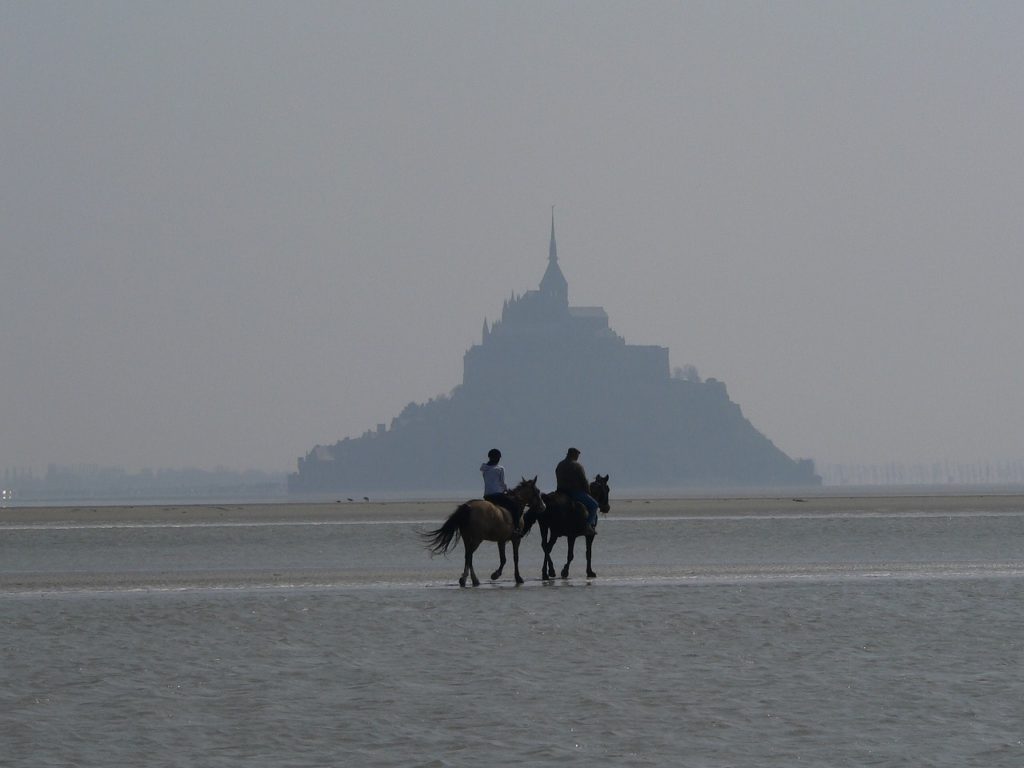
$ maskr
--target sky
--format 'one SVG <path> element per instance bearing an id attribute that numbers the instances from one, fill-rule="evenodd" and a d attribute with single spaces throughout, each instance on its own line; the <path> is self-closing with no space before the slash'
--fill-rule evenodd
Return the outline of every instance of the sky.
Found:
<path id="1" fill-rule="evenodd" d="M 603 306 L 627 343 L 669 346 L 672 367 L 691 365 L 724 383 L 749 420 L 787 454 L 827 464 L 1024 458 L 1024 212 L 1024 4 L 1017 2 L 337 2 L 178 2 L 1 3 L 0 21 L 0 467 L 45 470 L 46 464 L 289 470 L 310 449 L 391 421 L 406 404 L 448 393 L 462 380 L 462 356 L 511 294 L 536 288 L 546 266 L 552 205 L 572 305 Z"/>

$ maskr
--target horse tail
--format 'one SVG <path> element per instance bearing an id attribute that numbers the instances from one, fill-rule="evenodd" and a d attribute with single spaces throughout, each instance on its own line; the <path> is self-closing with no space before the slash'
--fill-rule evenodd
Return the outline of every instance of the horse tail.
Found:
<path id="1" fill-rule="evenodd" d="M 468 503 L 463 503 L 449 516 L 442 526 L 432 531 L 427 531 L 420 534 L 427 548 L 434 554 L 444 554 L 457 544 L 460 537 L 460 529 L 468 520 L 470 508 Z"/>

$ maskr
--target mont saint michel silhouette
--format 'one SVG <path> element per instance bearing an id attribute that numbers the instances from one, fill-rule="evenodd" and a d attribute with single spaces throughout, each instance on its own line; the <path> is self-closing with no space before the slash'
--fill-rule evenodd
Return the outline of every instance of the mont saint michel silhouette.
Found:
<path id="1" fill-rule="evenodd" d="M 500 320 L 483 325 L 482 341 L 465 352 L 463 382 L 447 395 L 407 406 L 388 425 L 382 424 L 356 438 L 345 438 L 332 445 L 317 445 L 298 461 L 298 471 L 289 476 L 289 491 L 296 494 L 451 493 L 480 493 L 479 466 L 490 448 L 499 447 L 509 478 L 537 476 L 542 489 L 554 489 L 553 468 L 571 445 L 579 448 L 589 474 L 610 474 L 617 493 L 625 489 L 657 491 L 820 485 L 812 460 L 791 460 L 744 417 L 719 380 L 670 373 L 668 347 L 628 344 L 611 329 L 604 308 L 569 306 L 567 281 L 559 265 L 552 217 L 548 263 L 538 288 L 505 300 Z"/>

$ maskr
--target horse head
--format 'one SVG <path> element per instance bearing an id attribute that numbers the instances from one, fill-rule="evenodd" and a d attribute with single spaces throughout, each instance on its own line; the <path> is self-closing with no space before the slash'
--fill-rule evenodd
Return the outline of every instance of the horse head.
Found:
<path id="1" fill-rule="evenodd" d="M 510 492 L 525 506 L 539 514 L 544 512 L 545 506 L 541 493 L 537 485 L 537 475 L 531 481 L 522 477 L 519 484 Z"/>
<path id="2" fill-rule="evenodd" d="M 590 495 L 598 502 L 599 508 L 602 513 L 606 513 L 610 511 L 609 495 L 610 495 L 609 480 L 609 475 L 602 476 L 598 474 L 595 479 L 589 484 Z"/>

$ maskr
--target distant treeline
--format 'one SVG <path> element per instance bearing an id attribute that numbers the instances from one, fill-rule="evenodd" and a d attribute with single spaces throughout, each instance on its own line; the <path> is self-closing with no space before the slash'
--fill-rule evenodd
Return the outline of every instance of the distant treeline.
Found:
<path id="1" fill-rule="evenodd" d="M 266 473 L 256 470 L 237 471 L 219 467 L 212 470 L 191 468 L 177 469 L 146 469 L 132 473 L 118 467 L 103 467 L 95 465 L 61 466 L 52 463 L 41 477 L 30 470 L 4 469 L 2 476 L 2 487 L 8 497 L 21 500 L 99 499 L 192 498 L 244 497 L 257 498 L 283 496 L 286 491 L 286 473 Z"/>
<path id="2" fill-rule="evenodd" d="M 921 485 L 1013 485 L 1024 484 L 1024 459 L 974 463 L 970 462 L 942 461 L 908 464 L 897 462 L 867 465 L 861 464 L 819 464 L 817 468 L 826 486 Z"/>

